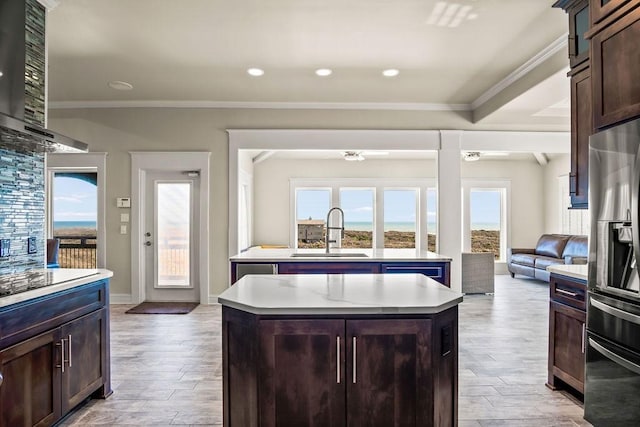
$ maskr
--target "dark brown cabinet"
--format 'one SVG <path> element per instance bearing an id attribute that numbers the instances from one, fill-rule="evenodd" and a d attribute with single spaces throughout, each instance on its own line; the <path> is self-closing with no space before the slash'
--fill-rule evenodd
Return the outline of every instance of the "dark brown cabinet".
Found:
<path id="1" fill-rule="evenodd" d="M 59 347 L 59 330 L 45 333 L 4 350 L 0 351 L 0 370 L 3 376 L 3 381 L 0 387 L 0 426 L 50 426 L 59 418 L 61 413 L 60 388 Z"/>
<path id="2" fill-rule="evenodd" d="M 591 64 L 593 84 L 593 120 L 595 129 L 601 129 L 640 116 L 640 81 L 637 77 L 640 73 L 640 50 L 637 42 L 640 38 L 640 7 L 636 7 L 594 35 L 591 40 Z"/>
<path id="3" fill-rule="evenodd" d="M 585 34 L 589 29 L 590 25 L 589 14 L 589 2 L 586 0 L 581 0 L 573 3 L 567 10 L 569 17 L 569 38 L 568 42 L 569 54 L 569 61 L 572 68 L 583 62 L 588 60 L 589 56 L 589 41 L 585 38 Z"/>
<path id="4" fill-rule="evenodd" d="M 588 184 L 589 138 L 593 131 L 591 108 L 592 100 L 591 76 L 589 67 L 584 67 L 571 76 L 571 156 L 570 189 L 571 204 L 572 208 L 588 208 Z"/>
<path id="5" fill-rule="evenodd" d="M 224 421 L 226 426 L 364 426 L 452 426 L 456 424 L 457 399 L 457 307 L 433 315 L 380 316 L 371 315 L 349 316 L 259 316 L 223 306 Z"/>
<path id="6" fill-rule="evenodd" d="M 584 383 L 586 324 L 585 299 L 586 295 L 586 284 L 580 280 L 552 274 L 550 283 L 551 295 L 549 319 L 549 335 L 548 386 L 553 389 L 570 387 L 582 394 L 584 393 Z"/>
<path id="7" fill-rule="evenodd" d="M 591 23 L 596 24 L 600 22 L 622 6 L 629 2 L 629 0 L 591 0 L 590 5 Z"/>
<path id="8" fill-rule="evenodd" d="M 0 384 L 0 427 L 27 426 L 51 426 L 90 395 L 105 397 L 111 393 L 110 387 L 107 292 L 107 281 L 101 281 L 1 308 L 0 309 L 0 370 L 3 380 Z"/>

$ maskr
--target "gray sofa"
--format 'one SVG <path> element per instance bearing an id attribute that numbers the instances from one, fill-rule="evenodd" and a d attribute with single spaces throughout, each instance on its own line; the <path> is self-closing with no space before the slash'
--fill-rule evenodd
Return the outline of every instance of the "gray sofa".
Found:
<path id="1" fill-rule="evenodd" d="M 546 269 L 548 266 L 556 264 L 586 264 L 588 255 L 588 236 L 580 235 L 545 234 L 540 237 L 535 248 L 508 248 L 507 268 L 513 278 L 517 273 L 549 282 L 550 273 Z"/>

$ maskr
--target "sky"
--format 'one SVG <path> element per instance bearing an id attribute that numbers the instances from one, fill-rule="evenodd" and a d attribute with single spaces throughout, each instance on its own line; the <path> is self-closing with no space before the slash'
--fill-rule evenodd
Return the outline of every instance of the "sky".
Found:
<path id="1" fill-rule="evenodd" d="M 54 221 L 96 221 L 97 215 L 97 187 L 80 179 L 59 176 L 54 178 L 54 186 L 53 205 Z"/>
<path id="2" fill-rule="evenodd" d="M 340 204 L 345 213 L 345 222 L 373 222 L 374 191 L 370 189 L 342 189 L 340 196 Z M 385 196 L 384 216 L 386 222 L 415 222 L 416 203 L 415 190 L 385 190 Z M 499 224 L 501 208 L 499 191 L 476 191 L 470 192 L 471 224 Z M 330 208 L 330 189 L 306 189 L 297 191 L 297 219 L 308 219 L 308 218 L 325 220 L 327 213 Z M 436 214 L 436 193 L 434 189 L 427 194 L 427 208 L 428 222 L 435 222 Z"/>

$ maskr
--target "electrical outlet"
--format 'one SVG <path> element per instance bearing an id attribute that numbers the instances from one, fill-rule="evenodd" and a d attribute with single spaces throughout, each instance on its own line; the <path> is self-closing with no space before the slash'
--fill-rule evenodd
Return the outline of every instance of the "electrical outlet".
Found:
<path id="1" fill-rule="evenodd" d="M 27 253 L 29 254 L 33 254 L 37 253 L 37 250 L 36 237 L 29 237 L 27 241 Z"/>
<path id="2" fill-rule="evenodd" d="M 10 255 L 10 239 L 0 239 L 0 257 L 9 257 Z"/>

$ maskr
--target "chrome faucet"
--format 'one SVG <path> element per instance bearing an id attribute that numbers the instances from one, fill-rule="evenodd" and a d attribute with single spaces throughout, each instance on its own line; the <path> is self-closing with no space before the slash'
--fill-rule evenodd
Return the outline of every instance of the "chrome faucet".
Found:
<path id="1" fill-rule="evenodd" d="M 329 254 L 330 252 L 330 248 L 329 244 L 337 242 L 335 240 L 330 240 L 330 230 L 337 229 L 341 230 L 341 238 L 344 238 L 344 213 L 342 209 L 338 207 L 332 207 L 328 212 L 326 220 L 326 232 L 325 239 L 326 253 Z M 341 227 L 330 227 L 330 221 L 331 213 L 335 210 L 339 211 L 341 215 Z"/>

